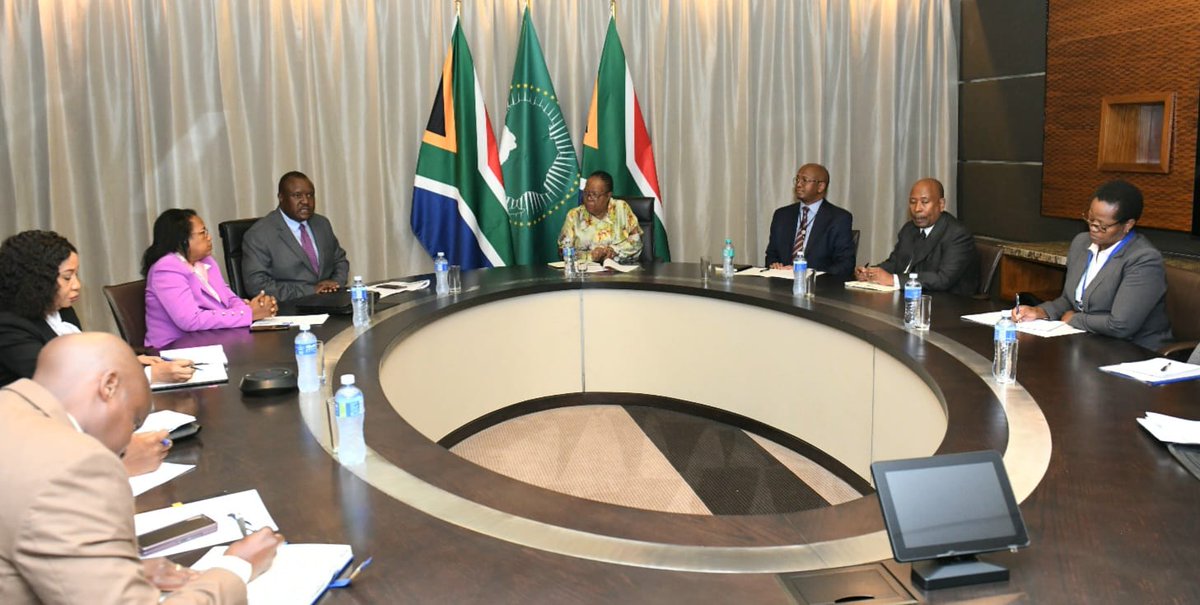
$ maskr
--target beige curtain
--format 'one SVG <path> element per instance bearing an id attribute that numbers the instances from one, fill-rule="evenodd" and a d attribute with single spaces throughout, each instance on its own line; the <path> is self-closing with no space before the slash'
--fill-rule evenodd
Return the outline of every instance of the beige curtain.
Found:
<path id="1" fill-rule="evenodd" d="M 277 176 L 293 168 L 307 172 L 317 185 L 319 211 L 330 218 L 351 260 L 352 272 L 374 279 L 431 271 L 431 262 L 412 235 L 409 220 L 414 166 L 454 19 L 453 1 L 205 0 L 162 2 L 131 0 L 56 1 L 2 0 L 0 18 L 0 238 L 31 227 L 57 230 L 80 248 L 85 295 L 79 309 L 88 328 L 113 329 L 99 286 L 135 279 L 153 219 L 167 207 L 194 207 L 214 230 L 218 221 L 262 215 L 274 207 Z M 885 257 L 903 220 L 909 184 L 923 175 L 942 178 L 953 206 L 957 131 L 957 46 L 951 4 L 940 0 L 625 0 L 618 3 L 618 25 L 653 140 L 674 260 L 691 261 L 733 237 L 740 261 L 761 263 L 772 211 L 791 200 L 791 179 L 799 163 L 816 160 L 831 168 L 830 200 L 851 210 L 862 235 L 860 262 Z M 609 12 L 608 0 L 533 2 L 534 20 L 574 139 L 578 147 Z M 502 127 L 523 1 L 465 0 L 462 15 L 494 126 Z"/>

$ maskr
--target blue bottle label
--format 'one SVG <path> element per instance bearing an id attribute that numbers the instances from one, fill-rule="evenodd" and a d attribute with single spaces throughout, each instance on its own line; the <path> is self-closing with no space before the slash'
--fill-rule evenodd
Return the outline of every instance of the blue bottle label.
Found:
<path id="1" fill-rule="evenodd" d="M 316 355 L 318 351 L 318 347 L 316 342 L 306 343 L 298 343 L 295 344 L 295 353 L 297 356 Z"/>

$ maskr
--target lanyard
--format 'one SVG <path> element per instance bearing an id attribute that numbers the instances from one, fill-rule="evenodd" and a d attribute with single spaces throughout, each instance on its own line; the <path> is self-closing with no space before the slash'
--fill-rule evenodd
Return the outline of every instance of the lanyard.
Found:
<path id="1" fill-rule="evenodd" d="M 1087 280 L 1093 256 L 1092 252 L 1088 250 L 1088 261 L 1081 278 L 1082 285 L 1078 302 L 1082 305 L 1086 295 Z M 1114 247 L 1110 254 L 1105 259 L 1105 264 L 1123 248 L 1131 239 L 1134 234 L 1134 230 L 1130 230 Z M 1097 275 L 1103 267 L 1101 263 L 1101 267 L 1097 269 Z"/>

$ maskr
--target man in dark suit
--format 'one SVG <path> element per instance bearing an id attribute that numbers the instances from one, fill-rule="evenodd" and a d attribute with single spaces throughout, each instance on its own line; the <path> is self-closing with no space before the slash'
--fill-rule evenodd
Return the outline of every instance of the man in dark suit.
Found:
<path id="1" fill-rule="evenodd" d="M 796 252 L 803 249 L 809 268 L 826 273 L 843 280 L 851 276 L 854 268 L 856 252 L 852 234 L 852 214 L 824 199 L 830 178 L 826 168 L 817 164 L 804 164 L 793 179 L 795 203 L 777 209 L 773 215 L 764 265 L 771 268 L 789 268 Z"/>
<path id="2" fill-rule="evenodd" d="M 901 287 L 910 273 L 915 273 L 924 290 L 947 291 L 962 295 L 974 295 L 979 289 L 980 263 L 973 236 L 954 216 L 945 211 L 944 187 L 937 179 L 925 178 L 916 182 L 911 189 L 908 203 L 910 219 L 900 230 L 896 246 L 888 258 L 876 267 L 855 268 L 857 280 Z"/>
<path id="3" fill-rule="evenodd" d="M 115 336 L 95 332 L 58 336 L 42 348 L 33 379 L 23 379 L 0 389 L 0 483 L 0 595 L 0 601 L 13 605 L 41 603 L 160 603 L 160 588 L 173 589 L 165 603 L 245 603 L 247 582 L 270 566 L 282 537 L 266 528 L 232 544 L 214 568 L 199 575 L 164 560 L 139 560 L 133 520 L 134 508 L 126 473 L 116 455 L 128 445 L 132 428 L 140 424 L 151 407 L 148 383 L 130 347 Z"/>
<path id="4" fill-rule="evenodd" d="M 278 209 L 259 220 L 246 233 L 243 240 L 243 277 L 245 292 L 253 294 L 265 292 L 281 302 L 317 293 L 336 291 L 346 284 L 349 271 L 349 264 L 328 220 L 315 212 L 316 206 L 314 184 L 305 174 L 293 171 L 281 176 L 278 187 Z"/>
<path id="5" fill-rule="evenodd" d="M 1100 186 L 1082 218 L 1089 229 L 1074 238 L 1068 252 L 1067 269 L 1062 296 L 1035 307 L 1021 306 L 1013 310 L 1015 320 L 1051 319 L 1062 321 L 1082 330 L 1131 341 L 1147 349 L 1157 350 L 1173 338 L 1165 306 L 1166 289 L 1165 268 L 1161 253 L 1134 228 L 1142 213 L 1143 196 L 1137 187 L 1123 180 L 1114 180 Z"/>

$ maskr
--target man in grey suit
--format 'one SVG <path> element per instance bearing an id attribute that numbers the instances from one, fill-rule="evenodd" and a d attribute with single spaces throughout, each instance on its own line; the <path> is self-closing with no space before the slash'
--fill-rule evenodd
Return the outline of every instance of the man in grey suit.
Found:
<path id="1" fill-rule="evenodd" d="M 924 289 L 931 291 L 947 291 L 963 295 L 975 295 L 979 286 L 980 263 L 973 236 L 954 216 L 945 211 L 944 187 L 937 179 L 925 178 L 916 182 L 911 189 L 908 204 L 911 220 L 902 227 L 898 235 L 896 246 L 888 258 L 876 267 L 861 267 L 854 269 L 857 280 L 901 287 L 910 273 L 916 273 Z"/>
<path id="2" fill-rule="evenodd" d="M 100 333 L 62 335 L 48 342 L 40 352 L 33 379 L 21 379 L 0 390 L 0 528 L 0 604 L 17 605 L 40 603 L 160 603 L 160 588 L 174 590 L 163 603 L 246 603 L 246 582 L 269 568 L 283 537 L 266 528 L 232 544 L 214 568 L 199 574 L 163 559 L 139 561 L 133 523 L 134 504 L 125 470 L 117 456 L 150 409 L 148 382 L 132 350 L 117 336 Z"/>
<path id="3" fill-rule="evenodd" d="M 1114 180 L 1100 186 L 1082 218 L 1089 229 L 1074 238 L 1069 249 L 1063 293 L 1059 298 L 1034 307 L 1020 306 L 1012 311 L 1015 321 L 1039 319 L 1061 320 L 1079 329 L 1129 341 L 1155 351 L 1173 338 L 1165 306 L 1166 282 L 1162 255 L 1144 236 L 1133 230 L 1143 210 L 1143 195 L 1137 187 L 1123 180 Z"/>
<path id="4" fill-rule="evenodd" d="M 279 182 L 277 196 L 279 208 L 258 221 L 244 234 L 242 266 L 245 292 L 252 295 L 263 291 L 281 302 L 313 294 L 336 291 L 346 284 L 350 265 L 327 219 L 315 213 L 316 205 L 314 184 L 304 173 L 293 171 L 283 175 Z"/>

